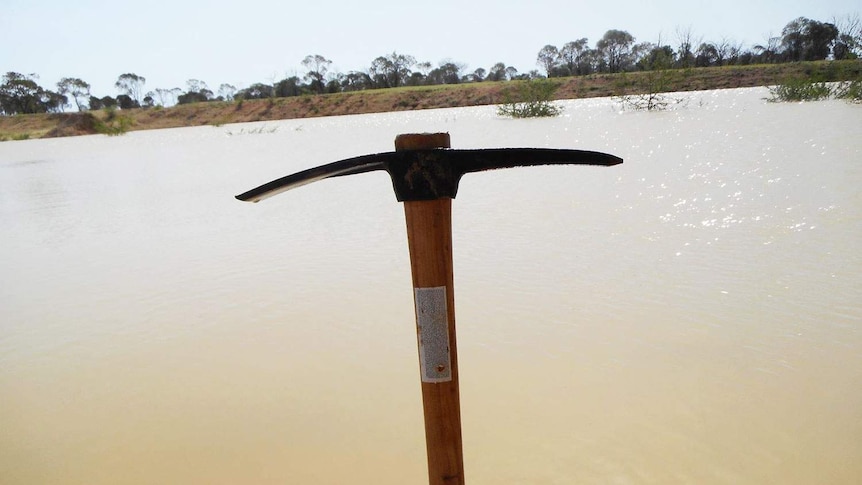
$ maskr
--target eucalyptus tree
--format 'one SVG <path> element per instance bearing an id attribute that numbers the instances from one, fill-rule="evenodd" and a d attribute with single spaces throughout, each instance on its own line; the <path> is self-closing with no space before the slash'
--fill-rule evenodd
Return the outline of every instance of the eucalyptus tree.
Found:
<path id="1" fill-rule="evenodd" d="M 2 76 L 2 84 L 0 84 L 0 112 L 9 115 L 21 113 L 31 114 L 36 113 L 55 112 L 61 110 L 68 102 L 68 98 L 62 94 L 46 90 L 37 84 L 35 74 L 25 75 L 10 71 Z"/>
<path id="2" fill-rule="evenodd" d="M 499 62 L 490 67 L 485 80 L 490 81 L 505 81 L 514 79 L 518 74 L 517 69 L 511 66 L 506 66 L 504 62 Z"/>
<path id="3" fill-rule="evenodd" d="M 448 60 L 440 63 L 438 67 L 429 72 L 426 78 L 426 83 L 431 85 L 448 84 L 457 84 L 461 82 L 461 77 L 460 73 L 463 69 L 464 65 Z"/>
<path id="4" fill-rule="evenodd" d="M 61 79 L 57 84 L 59 94 L 67 96 L 71 96 L 74 101 L 78 111 L 82 111 L 82 99 L 87 100 L 90 95 L 90 90 L 91 86 L 87 83 L 79 78 L 70 78 L 66 77 Z"/>
<path id="5" fill-rule="evenodd" d="M 584 55 L 588 48 L 588 38 L 582 38 L 575 41 L 568 42 L 560 48 L 559 53 L 561 63 L 564 64 L 570 75 L 585 74 L 582 65 Z"/>
<path id="6" fill-rule="evenodd" d="M 139 104 L 141 99 L 143 88 L 146 82 L 146 78 L 133 73 L 126 73 L 120 75 L 114 86 L 119 89 L 134 101 Z"/>
<path id="7" fill-rule="evenodd" d="M 308 71 L 304 77 L 308 82 L 312 90 L 319 94 L 324 92 L 325 86 L 325 78 L 332 61 L 318 54 L 306 56 L 301 63 Z"/>
<path id="8" fill-rule="evenodd" d="M 556 68 L 560 63 L 560 53 L 557 47 L 549 44 L 544 46 L 538 53 L 537 58 L 537 64 L 545 70 L 547 77 L 553 77 Z"/>
<path id="9" fill-rule="evenodd" d="M 380 56 L 373 60 L 369 71 L 369 75 L 377 87 L 386 88 L 403 86 L 412 73 L 411 68 L 416 65 L 416 61 L 414 57 L 409 55 L 399 54 L 395 51 L 385 56 Z"/>
<path id="10" fill-rule="evenodd" d="M 232 101 L 237 90 L 236 86 L 226 83 L 222 83 L 219 87 L 218 94 L 221 99 L 225 101 Z"/>
<path id="11" fill-rule="evenodd" d="M 507 79 L 506 72 L 506 65 L 502 62 L 498 62 L 491 67 L 487 73 L 486 80 L 491 81 L 503 81 Z"/>
<path id="12" fill-rule="evenodd" d="M 787 61 L 809 61 L 826 59 L 832 52 L 832 48 L 839 36 L 839 30 L 834 24 L 821 22 L 803 17 L 799 17 L 786 25 L 782 31 L 781 45 L 783 50 L 782 54 Z"/>
<path id="13" fill-rule="evenodd" d="M 631 50 L 635 40 L 633 36 L 626 31 L 616 30 L 608 30 L 601 39 L 597 42 L 596 47 L 599 52 L 606 62 L 607 68 L 610 72 L 619 72 L 625 69 L 631 62 Z"/>

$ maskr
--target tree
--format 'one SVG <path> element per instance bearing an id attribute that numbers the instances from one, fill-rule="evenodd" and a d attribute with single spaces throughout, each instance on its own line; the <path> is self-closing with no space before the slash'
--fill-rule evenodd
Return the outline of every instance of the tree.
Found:
<path id="1" fill-rule="evenodd" d="M 320 93 L 324 93 L 325 83 L 325 77 L 328 71 L 328 68 L 333 62 L 318 54 L 306 56 L 302 63 L 302 64 L 308 71 L 305 76 L 305 78 L 309 83 L 313 91 Z"/>
<path id="2" fill-rule="evenodd" d="M 232 101 L 237 90 L 237 88 L 230 84 L 224 83 L 219 86 L 218 94 L 220 98 L 225 101 Z"/>
<path id="3" fill-rule="evenodd" d="M 0 112 L 10 115 L 20 113 L 34 114 L 59 111 L 68 101 L 67 96 L 44 89 L 36 83 L 36 74 L 25 75 L 11 71 L 2 76 L 3 82 L 0 86 Z"/>
<path id="4" fill-rule="evenodd" d="M 487 75 L 486 80 L 491 81 L 503 81 L 507 79 L 506 74 L 506 67 L 505 63 L 499 62 L 492 66 L 489 70 Z"/>
<path id="5" fill-rule="evenodd" d="M 601 39 L 597 43 L 597 49 L 606 61 L 609 72 L 619 72 L 625 69 L 630 62 L 631 47 L 634 42 L 634 37 L 626 31 L 616 30 L 608 30 Z"/>
<path id="6" fill-rule="evenodd" d="M 513 80 L 518 74 L 517 69 L 511 66 L 506 66 L 506 64 L 502 62 L 498 62 L 490 68 L 485 79 L 488 81 L 500 81 Z"/>
<path id="7" fill-rule="evenodd" d="M 702 43 L 698 48 L 696 52 L 695 63 L 695 67 L 706 67 L 714 65 L 719 65 L 719 52 L 717 47 L 711 43 Z"/>
<path id="8" fill-rule="evenodd" d="M 188 79 L 187 82 L 187 92 L 196 92 L 194 93 L 200 92 L 204 90 L 208 90 L 208 87 L 206 83 L 197 79 Z"/>
<path id="9" fill-rule="evenodd" d="M 779 60 L 778 52 L 781 41 L 780 37 L 774 37 L 771 33 L 767 35 L 767 42 L 764 44 L 760 44 L 753 46 L 753 50 L 756 55 L 755 62 L 772 63 L 780 61 Z"/>
<path id="10" fill-rule="evenodd" d="M 552 77 L 555 69 L 560 64 L 560 54 L 556 46 L 550 45 L 545 45 L 539 52 L 537 56 L 537 64 L 545 70 L 547 77 Z"/>
<path id="11" fill-rule="evenodd" d="M 487 71 L 483 68 L 477 68 L 474 72 L 466 76 L 468 78 L 468 82 L 480 82 L 484 81 Z"/>
<path id="12" fill-rule="evenodd" d="M 115 86 L 123 92 L 139 105 L 144 84 L 146 83 L 146 79 L 142 76 L 132 73 L 127 73 L 120 75 L 115 85 Z"/>
<path id="13" fill-rule="evenodd" d="M 302 92 L 303 89 L 300 80 L 297 76 L 292 76 L 279 81 L 274 88 L 276 97 L 290 97 L 299 96 Z M 317 87 L 312 88 L 319 93 L 322 92 L 317 89 Z M 316 80 L 315 82 L 320 82 Z"/>
<path id="14" fill-rule="evenodd" d="M 89 84 L 78 78 L 62 78 L 58 83 L 58 92 L 62 95 L 71 95 L 76 105 L 77 110 L 82 112 L 82 99 L 87 100 L 90 95 L 90 84 Z"/>
<path id="15" fill-rule="evenodd" d="M 139 103 L 129 95 L 122 94 L 117 96 L 116 100 L 116 104 L 122 109 L 131 109 L 140 107 L 140 103 Z"/>
<path id="16" fill-rule="evenodd" d="M 582 38 L 575 41 L 569 42 L 563 45 L 559 52 L 561 62 L 564 64 L 570 75 L 586 74 L 585 73 L 582 67 L 582 57 L 587 49 L 588 39 L 586 38 Z"/>
<path id="17" fill-rule="evenodd" d="M 858 14 L 849 15 L 843 19 L 833 19 L 833 24 L 839 29 L 839 34 L 833 47 L 833 56 L 836 60 L 849 59 L 857 59 L 862 57 L 862 20 Z"/>
<path id="18" fill-rule="evenodd" d="M 669 69 L 673 66 L 674 60 L 674 53 L 672 48 L 668 45 L 661 46 L 652 44 L 649 44 L 649 50 L 638 60 L 638 67 L 643 70 L 650 70 Z"/>
<path id="19" fill-rule="evenodd" d="M 239 91 L 235 96 L 244 99 L 265 99 L 273 96 L 274 90 L 272 86 L 261 83 L 256 83 L 247 88 Z"/>
<path id="20" fill-rule="evenodd" d="M 153 97 L 157 104 L 164 107 L 173 105 L 178 94 L 179 88 L 168 89 L 160 88 L 156 88 L 153 93 Z"/>
<path id="21" fill-rule="evenodd" d="M 460 72 L 464 67 L 451 61 L 441 62 L 439 67 L 431 71 L 426 78 L 426 83 L 434 85 L 441 84 L 456 84 L 460 82 Z"/>
<path id="22" fill-rule="evenodd" d="M 677 26 L 676 33 L 678 45 L 677 51 L 677 66 L 681 68 L 686 68 L 693 67 L 695 63 L 695 56 L 694 52 L 695 44 L 699 44 L 699 41 L 695 39 L 691 27 L 682 28 Z"/>
<path id="23" fill-rule="evenodd" d="M 178 96 L 177 101 L 178 104 L 185 104 L 209 101 L 213 99 L 214 95 L 205 82 L 195 79 L 189 79 L 187 82 L 187 92 Z"/>
<path id="24" fill-rule="evenodd" d="M 100 98 L 91 95 L 89 98 L 88 103 L 89 108 L 91 111 L 98 110 L 102 109 L 104 107 Z"/>
<path id="25" fill-rule="evenodd" d="M 362 72 L 352 71 L 340 77 L 340 84 L 342 91 L 356 91 L 374 88 L 374 83 L 368 73 Z"/>
<path id="26" fill-rule="evenodd" d="M 402 86 L 410 76 L 411 72 L 410 68 L 416 64 L 416 60 L 412 56 L 399 54 L 393 51 L 393 53 L 386 56 L 381 56 L 372 61 L 371 67 L 369 71 L 369 75 L 376 86 L 385 88 Z"/>
<path id="27" fill-rule="evenodd" d="M 832 52 L 832 46 L 838 38 L 839 32 L 837 27 L 830 23 L 824 23 L 803 17 L 799 17 L 786 25 L 782 31 L 781 45 L 783 49 L 782 53 L 787 61 L 809 61 L 826 59 Z"/>

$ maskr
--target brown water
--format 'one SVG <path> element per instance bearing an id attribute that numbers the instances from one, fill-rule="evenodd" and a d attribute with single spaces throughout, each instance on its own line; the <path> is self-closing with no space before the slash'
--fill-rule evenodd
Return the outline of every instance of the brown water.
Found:
<path id="1" fill-rule="evenodd" d="M 0 453 L 0 482 L 6 484 L 423 483 L 426 473 L 411 287 L 402 212 L 384 173 L 333 179 L 254 205 L 238 203 L 232 195 L 287 173 L 354 155 L 390 150 L 396 133 L 447 130 L 457 148 L 509 146 L 567 147 L 607 151 L 625 158 L 624 166 L 517 169 L 465 176 L 454 209 L 455 277 L 466 475 L 469 483 L 861 483 L 862 472 L 862 109 L 839 102 L 767 104 L 762 89 L 687 94 L 687 106 L 665 113 L 619 112 L 612 99 L 567 102 L 563 118 L 523 121 L 498 119 L 490 107 L 206 127 L 0 144 Z"/>

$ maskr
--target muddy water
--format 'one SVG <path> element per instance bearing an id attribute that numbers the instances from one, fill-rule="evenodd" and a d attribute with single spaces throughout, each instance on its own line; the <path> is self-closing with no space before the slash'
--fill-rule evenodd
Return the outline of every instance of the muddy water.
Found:
<path id="1" fill-rule="evenodd" d="M 0 478 L 10 484 L 53 483 L 423 483 L 425 462 L 411 289 L 402 211 L 384 173 L 328 180 L 255 205 L 236 202 L 232 195 L 287 173 L 350 156 L 390 150 L 396 133 L 447 130 L 458 148 L 525 146 L 582 148 L 612 152 L 626 159 L 619 167 L 546 167 L 467 175 L 454 204 L 454 250 L 466 470 L 470 483 L 857 483 L 862 481 L 862 203 L 862 110 L 840 102 L 768 104 L 761 88 L 688 94 L 675 111 L 662 113 L 621 112 L 613 100 L 567 101 L 562 118 L 516 121 L 497 118 L 492 108 L 453 109 L 182 129 L 0 144 L 0 441 Z"/>

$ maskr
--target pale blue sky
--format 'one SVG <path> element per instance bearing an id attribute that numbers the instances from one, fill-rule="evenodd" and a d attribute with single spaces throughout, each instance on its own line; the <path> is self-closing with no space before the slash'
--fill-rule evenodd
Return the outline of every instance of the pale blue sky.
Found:
<path id="1" fill-rule="evenodd" d="M 591 46 L 609 29 L 627 30 L 639 41 L 656 41 L 660 36 L 673 45 L 677 30 L 690 28 L 695 38 L 713 42 L 725 38 L 748 45 L 764 43 L 769 34 L 778 35 L 785 24 L 800 15 L 824 22 L 861 12 L 858 0 L 746 0 L 680 0 L 627 1 L 533 0 L 510 4 L 503 0 L 440 0 L 422 3 L 389 0 L 293 2 L 281 0 L 234 1 L 214 0 L 196 2 L 159 0 L 129 2 L 102 0 L 0 0 L 0 72 L 38 73 L 40 85 L 54 90 L 60 77 L 80 77 L 91 84 L 93 95 L 118 95 L 113 85 L 120 73 L 132 72 L 147 78 L 145 89 L 184 87 L 187 78 L 203 79 L 214 91 L 222 82 L 242 87 L 304 73 L 300 62 L 307 54 L 320 54 L 333 61 L 331 71 L 366 70 L 374 58 L 395 51 L 435 64 L 446 58 L 466 65 L 469 72 L 501 61 L 523 72 L 536 69 L 535 56 L 546 43 L 557 46 L 586 36 Z"/>

